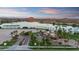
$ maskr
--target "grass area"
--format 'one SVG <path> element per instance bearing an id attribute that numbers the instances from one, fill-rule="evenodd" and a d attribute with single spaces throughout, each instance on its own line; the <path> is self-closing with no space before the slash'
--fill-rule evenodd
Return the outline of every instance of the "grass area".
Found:
<path id="1" fill-rule="evenodd" d="M 79 33 L 73 33 L 72 35 L 72 33 L 59 30 L 58 32 L 57 30 L 57 35 L 61 37 L 62 38 L 66 39 L 70 39 L 79 40 Z"/>
<path id="2" fill-rule="evenodd" d="M 39 36 L 36 34 L 40 34 L 38 32 L 36 33 L 32 33 L 31 38 L 29 45 L 30 46 L 51 46 L 51 44 L 48 38 L 41 38 L 40 41 L 37 37 Z"/>
<path id="3" fill-rule="evenodd" d="M 44 37 L 41 41 L 37 41 L 39 40 L 34 36 L 37 35 L 32 33 L 31 39 L 29 45 L 30 46 L 39 46 L 37 47 L 42 46 L 52 46 L 53 47 L 50 42 L 48 36 L 45 40 Z M 79 40 L 79 33 L 76 33 L 72 34 L 71 32 L 67 32 L 59 30 L 59 31 L 56 32 L 56 34 L 62 38 L 66 39 L 70 40 L 68 39 Z M 32 48 L 30 49 L 37 50 L 59 50 L 57 51 L 61 50 L 59 51 L 68 50 L 68 51 L 71 50 L 73 51 L 74 50 L 79 50 L 79 48 L 66 48 L 71 46 L 66 45 L 68 46 L 65 45 L 62 45 L 62 47 L 63 47 L 65 48 Z M 37 45 L 34 45 L 35 42 Z M 61 47 L 61 45 L 59 45 L 60 47 Z"/>
<path id="4" fill-rule="evenodd" d="M 35 34 L 37 33 L 32 33 L 31 35 L 31 39 L 29 45 L 32 46 L 38 46 L 39 45 L 39 41 L 36 39 Z"/>
<path id="5" fill-rule="evenodd" d="M 17 39 L 16 41 L 17 37 L 16 35 L 15 37 L 14 37 L 9 41 L 5 41 L 1 44 L 0 45 L 0 49 L 4 49 L 9 47 L 16 43 Z"/>
<path id="6" fill-rule="evenodd" d="M 32 34 L 32 32 L 30 31 L 27 32 L 23 31 L 19 34 L 23 36 L 27 35 L 31 36 Z"/>

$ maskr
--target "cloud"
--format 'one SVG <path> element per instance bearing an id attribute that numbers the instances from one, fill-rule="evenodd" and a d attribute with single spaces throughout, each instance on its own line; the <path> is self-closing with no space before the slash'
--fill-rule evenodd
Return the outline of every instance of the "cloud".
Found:
<path id="1" fill-rule="evenodd" d="M 46 14 L 59 14 L 61 12 L 59 10 L 48 8 L 44 8 L 40 10 L 39 9 L 39 13 Z"/>
<path id="2" fill-rule="evenodd" d="M 21 11 L 20 11 L 15 8 L 14 9 L 12 8 L 0 8 L 0 18 L 1 16 L 12 17 L 27 17 L 32 16 L 29 12 Z M 23 10 L 24 10 L 24 9 L 23 8 Z"/>

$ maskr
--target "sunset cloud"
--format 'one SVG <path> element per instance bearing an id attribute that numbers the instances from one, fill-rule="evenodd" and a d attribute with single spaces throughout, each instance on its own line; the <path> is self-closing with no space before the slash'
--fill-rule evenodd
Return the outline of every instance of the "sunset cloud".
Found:
<path id="1" fill-rule="evenodd" d="M 68 17 L 72 18 L 70 17 L 74 18 L 72 17 L 77 18 L 79 17 L 79 8 L 68 8 L 64 7 L 66 8 L 62 7 L 13 7 L 15 8 L 11 7 L 2 7 L 4 8 L 0 7 L 0 17 L 18 17 L 23 18 L 30 17 L 43 18 L 47 18 L 45 17 L 51 18 L 55 17 L 56 18 L 68 18 L 66 17 L 70 18 Z"/>
<path id="2" fill-rule="evenodd" d="M 45 8 L 43 9 L 38 12 L 45 14 L 59 14 L 61 12 L 58 10 L 49 8 Z"/>
<path id="3" fill-rule="evenodd" d="M 23 8 L 18 9 L 16 8 L 0 8 L 0 17 L 19 17 L 24 18 L 29 17 L 34 15 L 31 14 L 29 14 L 31 13 L 27 11 Z"/>

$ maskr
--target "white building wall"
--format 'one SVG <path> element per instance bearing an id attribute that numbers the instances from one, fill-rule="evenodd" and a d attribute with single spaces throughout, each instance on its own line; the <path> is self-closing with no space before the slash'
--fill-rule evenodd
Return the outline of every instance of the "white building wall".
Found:
<path id="1" fill-rule="evenodd" d="M 52 31 L 53 31 L 57 30 L 61 28 L 62 30 L 63 28 L 67 31 L 65 32 L 69 32 L 69 28 L 72 32 L 79 32 L 79 28 L 71 27 L 73 26 L 68 26 L 56 25 L 48 24 L 35 22 L 14 22 L 12 23 L 5 23 L 1 25 L 0 26 L 3 28 L 21 28 L 26 27 L 31 28 L 35 28 L 48 29 Z M 6 27 L 6 25 L 20 25 L 18 26 L 10 26 Z"/>

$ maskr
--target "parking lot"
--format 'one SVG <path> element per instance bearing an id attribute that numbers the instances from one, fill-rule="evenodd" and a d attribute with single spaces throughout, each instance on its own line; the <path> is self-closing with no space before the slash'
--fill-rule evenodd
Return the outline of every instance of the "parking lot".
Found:
<path id="1" fill-rule="evenodd" d="M 16 30 L 18 31 L 18 34 L 23 31 L 31 31 L 36 32 L 38 30 L 33 29 L 0 29 L 0 44 L 4 41 L 12 39 L 11 38 L 11 32 L 15 31 Z"/>

